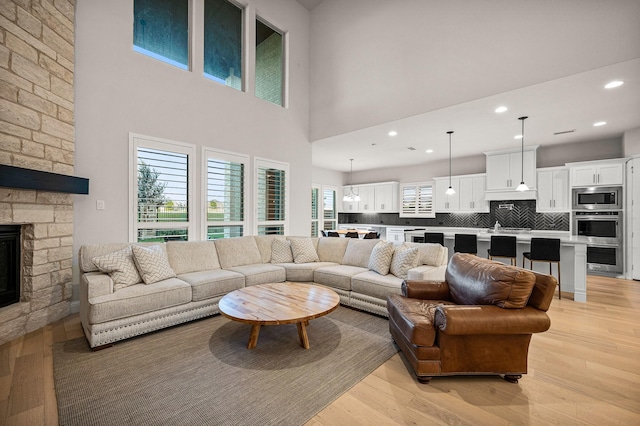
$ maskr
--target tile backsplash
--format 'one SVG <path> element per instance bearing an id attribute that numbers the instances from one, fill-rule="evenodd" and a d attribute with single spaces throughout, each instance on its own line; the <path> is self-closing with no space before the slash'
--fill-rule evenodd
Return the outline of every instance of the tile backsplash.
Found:
<path id="1" fill-rule="evenodd" d="M 515 200 L 511 201 L 490 201 L 490 213 L 437 213 L 435 218 L 402 218 L 396 213 L 379 213 L 375 214 L 353 213 L 339 213 L 339 223 L 368 224 L 374 225 L 378 224 L 404 226 L 432 226 L 453 227 L 488 228 L 494 225 L 496 220 L 504 227 L 527 228 L 538 230 L 546 230 L 569 231 L 570 212 L 558 213 L 536 213 L 536 202 L 532 200 Z"/>

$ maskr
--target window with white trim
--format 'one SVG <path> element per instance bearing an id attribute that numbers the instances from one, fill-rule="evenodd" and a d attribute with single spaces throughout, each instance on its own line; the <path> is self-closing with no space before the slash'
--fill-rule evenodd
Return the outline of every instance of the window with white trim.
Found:
<path id="1" fill-rule="evenodd" d="M 242 89 L 243 61 L 243 9 L 232 2 L 225 0 L 204 0 L 204 75 L 208 78 L 241 91 Z"/>
<path id="2" fill-rule="evenodd" d="M 322 203 L 322 227 L 321 229 L 325 231 L 338 229 L 337 228 L 338 215 L 337 210 L 337 197 L 336 199 L 337 189 L 333 187 L 322 186 L 322 194 L 323 198 Z"/>
<path id="3" fill-rule="evenodd" d="M 418 183 L 404 183 L 400 185 L 401 201 L 400 217 L 411 217 L 430 218 L 435 217 L 435 212 L 433 202 L 433 182 L 420 182 Z"/>
<path id="4" fill-rule="evenodd" d="M 130 134 L 131 161 L 130 210 L 130 240 L 140 242 L 161 242 L 173 240 L 187 240 L 194 235 L 194 217 L 192 213 L 193 161 L 195 154 L 195 146 L 185 143 L 165 140 L 142 135 Z"/>
<path id="5" fill-rule="evenodd" d="M 205 193 L 203 218 L 205 222 L 206 239 L 215 239 L 244 236 L 247 230 L 247 208 L 246 195 L 248 191 L 248 181 L 247 176 L 249 157 L 245 155 L 203 148 L 204 171 L 206 170 L 205 182 L 203 186 Z"/>
<path id="6" fill-rule="evenodd" d="M 284 100 L 285 62 L 285 40 L 284 33 L 276 29 L 261 18 L 257 17 L 255 23 L 256 27 L 255 56 L 255 96 L 280 106 L 285 106 Z"/>
<path id="7" fill-rule="evenodd" d="M 271 160 L 256 158 L 255 161 L 254 185 L 255 221 L 255 235 L 268 235 L 272 234 L 285 235 L 288 231 L 288 181 L 289 167 L 288 163 L 279 162 Z"/>

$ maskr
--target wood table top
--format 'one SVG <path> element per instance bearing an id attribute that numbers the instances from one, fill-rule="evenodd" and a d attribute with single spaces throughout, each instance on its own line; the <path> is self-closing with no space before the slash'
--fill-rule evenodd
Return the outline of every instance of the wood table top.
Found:
<path id="1" fill-rule="evenodd" d="M 230 319 L 251 324 L 272 325 L 298 323 L 302 321 L 308 321 L 330 313 L 339 306 L 340 299 L 338 294 L 329 288 L 316 285 L 287 282 L 256 285 L 243 288 L 232 292 L 224 296 L 219 303 L 219 309 L 222 315 Z"/>

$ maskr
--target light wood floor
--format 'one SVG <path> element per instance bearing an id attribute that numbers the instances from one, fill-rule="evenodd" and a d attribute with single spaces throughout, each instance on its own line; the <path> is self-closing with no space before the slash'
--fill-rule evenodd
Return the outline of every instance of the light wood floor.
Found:
<path id="1" fill-rule="evenodd" d="M 479 377 L 434 378 L 429 385 L 420 385 L 409 371 L 400 354 L 396 355 L 310 420 L 307 426 L 350 425 L 419 425 L 539 425 L 640 425 L 640 282 L 588 276 L 588 302 L 583 304 L 567 299 L 554 299 L 549 313 L 552 323 L 550 331 L 532 336 L 529 355 L 529 372 L 515 385 L 498 378 Z M 0 425 L 58 425 L 58 420 L 52 370 L 51 344 L 82 336 L 77 314 L 0 346 Z"/>

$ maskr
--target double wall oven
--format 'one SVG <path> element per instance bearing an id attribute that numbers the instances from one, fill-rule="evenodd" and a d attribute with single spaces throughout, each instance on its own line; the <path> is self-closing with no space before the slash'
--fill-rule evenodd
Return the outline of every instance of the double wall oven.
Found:
<path id="1" fill-rule="evenodd" d="M 587 268 L 588 272 L 618 274 L 623 273 L 623 220 L 622 187 L 592 187 L 590 188 L 574 188 L 572 193 L 573 205 L 573 235 L 584 236 L 587 240 Z"/>

